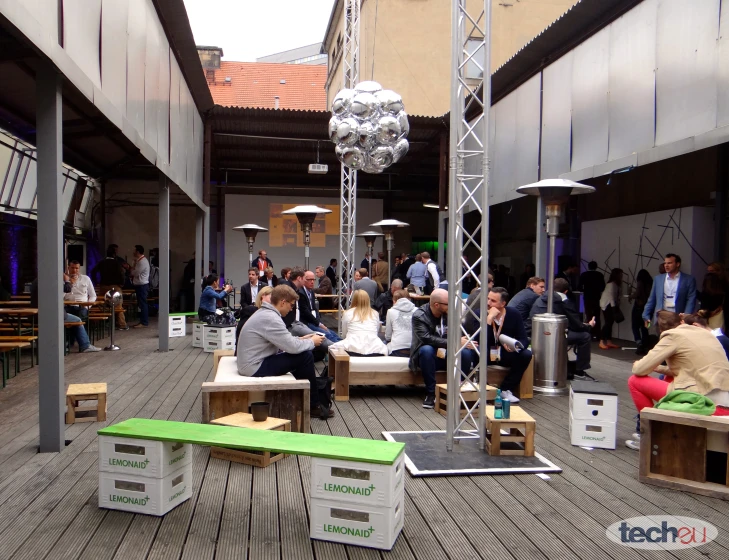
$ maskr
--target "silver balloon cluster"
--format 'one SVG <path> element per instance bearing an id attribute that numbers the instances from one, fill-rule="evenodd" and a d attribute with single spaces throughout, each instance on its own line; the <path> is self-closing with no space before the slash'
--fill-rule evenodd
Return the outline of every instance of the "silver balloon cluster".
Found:
<path id="1" fill-rule="evenodd" d="M 329 137 L 336 145 L 335 152 L 339 160 L 346 166 L 355 170 L 362 170 L 368 173 L 380 173 L 403 157 L 410 147 L 406 138 L 409 131 L 409 124 L 401 96 L 392 90 L 384 90 L 380 84 L 372 81 L 365 81 L 356 85 L 354 89 L 343 89 L 335 97 L 332 104 L 332 117 L 329 123 Z"/>

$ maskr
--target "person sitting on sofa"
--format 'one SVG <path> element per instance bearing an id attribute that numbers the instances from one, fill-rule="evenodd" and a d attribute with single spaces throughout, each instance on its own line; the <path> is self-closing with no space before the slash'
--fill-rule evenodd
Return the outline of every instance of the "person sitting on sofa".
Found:
<path id="1" fill-rule="evenodd" d="M 363 290 L 354 290 L 350 307 L 342 316 L 342 333 L 344 337 L 341 341 L 332 344 L 330 348 L 344 348 L 350 355 L 369 356 L 380 356 L 389 354 L 387 347 L 379 337 L 380 324 L 377 312 L 371 308 L 369 295 Z"/>
<path id="2" fill-rule="evenodd" d="M 198 317 L 202 320 L 206 320 L 208 316 L 215 314 L 217 302 L 226 298 L 233 288 L 227 284 L 222 292 L 216 292 L 219 288 L 219 277 L 215 274 L 209 274 L 203 281 L 204 288 L 200 298 L 200 303 L 198 311 Z"/>
<path id="3" fill-rule="evenodd" d="M 393 292 L 393 296 L 394 305 L 387 311 L 386 322 L 386 329 L 385 338 L 388 343 L 387 345 L 390 356 L 394 356 L 409 357 L 412 338 L 412 317 L 416 307 L 409 298 L 408 292 L 402 288 Z M 392 283 L 400 281 L 396 280 Z"/>
<path id="4" fill-rule="evenodd" d="M 729 416 L 729 361 L 721 344 L 709 330 L 682 323 L 679 314 L 662 309 L 656 313 L 656 325 L 660 338 L 655 347 L 641 360 L 634 362 L 632 370 L 633 375 L 628 379 L 628 386 L 638 413 L 644 408 L 652 406 L 673 390 L 688 391 L 704 395 L 718 406 L 713 416 Z M 631 439 L 626 441 L 626 446 L 632 449 L 640 450 L 640 430 Z M 654 372 L 662 374 L 666 377 L 662 379 L 649 376 Z M 660 365 L 665 361 L 667 365 Z"/>
<path id="5" fill-rule="evenodd" d="M 237 356 L 238 373 L 243 376 L 261 377 L 280 376 L 290 372 L 297 379 L 307 379 L 310 383 L 310 413 L 312 417 L 320 416 L 319 398 L 312 350 L 321 344 L 324 336 L 319 333 L 315 333 L 302 337 L 295 337 L 289 333 L 283 321 L 282 316 L 289 313 L 299 297 L 290 286 L 280 285 L 272 290 L 270 303 L 263 302 L 260 309 L 247 321 L 241 331 L 237 347 L 245 351 Z M 330 409 L 328 417 L 332 417 L 334 413 Z"/>

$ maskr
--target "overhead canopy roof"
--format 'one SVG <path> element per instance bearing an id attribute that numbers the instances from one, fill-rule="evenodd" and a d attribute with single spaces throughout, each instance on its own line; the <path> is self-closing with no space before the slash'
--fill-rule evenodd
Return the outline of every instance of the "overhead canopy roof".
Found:
<path id="1" fill-rule="evenodd" d="M 215 106 L 209 114 L 213 135 L 212 166 L 212 182 L 227 191 L 261 193 L 267 190 L 284 191 L 296 189 L 297 193 L 315 196 L 331 196 L 340 189 L 340 164 L 334 153 L 334 146 L 327 138 L 329 112 L 227 107 Z M 447 132 L 447 121 L 441 117 L 410 116 L 410 150 L 404 158 L 381 175 L 358 173 L 358 197 L 382 198 L 390 193 L 393 200 L 437 201 L 440 151 L 440 135 Z M 328 165 L 328 173 L 321 175 L 308 173 L 308 165 L 317 162 Z"/>

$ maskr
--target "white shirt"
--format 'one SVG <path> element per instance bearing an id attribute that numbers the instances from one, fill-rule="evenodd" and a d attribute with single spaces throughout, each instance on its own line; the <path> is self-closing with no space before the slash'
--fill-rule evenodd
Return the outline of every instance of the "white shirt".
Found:
<path id="1" fill-rule="evenodd" d="M 676 298 L 680 276 L 680 272 L 677 272 L 674 278 L 671 278 L 669 274 L 666 274 L 664 284 L 664 294 L 663 309 L 674 309 L 676 305 Z"/>
<path id="2" fill-rule="evenodd" d="M 72 290 L 70 293 L 64 294 L 64 300 L 68 302 L 96 302 L 97 296 L 92 281 L 88 276 L 79 274 L 75 283 L 71 282 Z"/>
<path id="3" fill-rule="evenodd" d="M 258 292 L 258 284 L 256 283 L 255 285 L 251 284 L 251 298 L 253 303 L 255 304 Z"/>
<path id="4" fill-rule="evenodd" d="M 145 285 L 149 283 L 150 266 L 148 261 L 143 254 L 136 262 L 132 272 L 134 285 Z"/>

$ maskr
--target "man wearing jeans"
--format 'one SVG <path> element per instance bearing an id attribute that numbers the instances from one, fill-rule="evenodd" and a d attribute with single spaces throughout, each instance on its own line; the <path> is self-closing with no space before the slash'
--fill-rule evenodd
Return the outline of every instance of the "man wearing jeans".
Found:
<path id="1" fill-rule="evenodd" d="M 237 346 L 239 350 L 237 357 L 238 373 L 243 376 L 266 377 L 283 375 L 290 372 L 296 379 L 307 379 L 310 383 L 310 413 L 313 418 L 320 415 L 319 401 L 312 350 L 322 344 L 324 337 L 321 333 L 314 333 L 300 337 L 295 337 L 287 330 L 282 317 L 291 311 L 300 296 L 288 285 L 279 285 L 271 292 L 271 303 L 263 302 L 260 309 L 250 317 L 241 331 Z M 329 417 L 333 416 L 333 411 L 329 410 Z"/>
<path id="2" fill-rule="evenodd" d="M 421 370 L 426 388 L 426 396 L 422 406 L 426 408 L 434 408 L 436 377 L 436 371 L 446 369 L 448 293 L 445 289 L 435 288 L 431 294 L 429 305 L 420 307 L 414 311 L 412 318 L 413 332 L 411 346 L 409 367 L 413 371 Z M 479 360 L 475 350 L 477 346 L 477 342 L 471 342 L 461 351 L 461 369 L 464 374 L 470 373 L 474 365 Z M 461 340 L 461 345 L 466 345 L 467 337 L 463 336 Z"/>
<path id="3" fill-rule="evenodd" d="M 136 244 L 133 255 L 135 260 L 131 272 L 133 283 L 135 289 L 137 301 L 140 311 L 140 322 L 132 328 L 146 328 L 149 324 L 149 318 L 147 298 L 149 287 L 149 281 L 150 265 L 144 254 L 144 247 Z"/>

